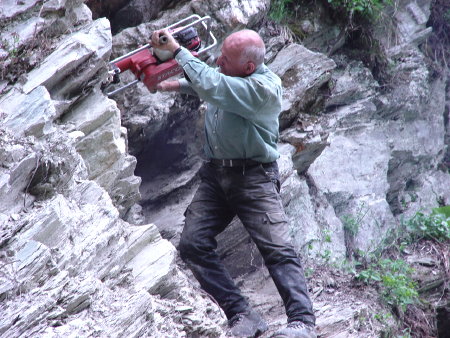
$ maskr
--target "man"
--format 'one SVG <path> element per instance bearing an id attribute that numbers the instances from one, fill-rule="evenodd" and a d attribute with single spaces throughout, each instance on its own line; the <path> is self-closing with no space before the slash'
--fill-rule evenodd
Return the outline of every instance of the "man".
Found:
<path id="1" fill-rule="evenodd" d="M 277 163 L 278 119 L 281 108 L 282 93 L 281 80 L 263 64 L 265 47 L 261 37 L 254 31 L 244 30 L 233 33 L 225 39 L 217 63 L 219 70 L 210 67 L 196 58 L 186 49 L 181 47 L 166 29 L 154 32 L 151 41 L 153 47 L 172 52 L 177 62 L 184 70 L 186 79 L 161 82 L 156 89 L 160 91 L 178 91 L 190 94 L 195 94 L 208 103 L 208 108 L 205 114 L 205 152 L 208 160 L 200 170 L 201 183 L 186 212 L 185 226 L 182 233 L 179 246 L 180 255 L 190 268 L 204 290 L 214 297 L 228 317 L 231 335 L 242 337 L 254 337 L 269 329 L 267 324 L 250 306 L 234 283 L 215 251 L 217 244 L 215 238 L 231 221 L 237 215 L 259 249 L 284 303 L 288 320 L 287 327 L 277 332 L 275 337 L 316 337 L 314 330 L 315 319 L 308 294 L 302 266 L 289 240 L 287 218 L 284 211 L 279 191 L 280 185 Z M 159 42 L 164 34 L 169 41 L 161 46 Z"/>

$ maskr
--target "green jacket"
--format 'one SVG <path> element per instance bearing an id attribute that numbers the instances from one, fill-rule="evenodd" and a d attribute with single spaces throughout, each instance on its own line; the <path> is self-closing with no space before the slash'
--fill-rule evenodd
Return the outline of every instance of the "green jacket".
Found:
<path id="1" fill-rule="evenodd" d="M 281 111 L 282 95 L 281 79 L 263 64 L 252 74 L 244 78 L 227 76 L 219 72 L 217 68 L 212 68 L 192 55 L 188 50 L 183 48 L 176 56 L 177 61 L 191 81 L 180 79 L 180 89 L 182 93 L 194 95 L 207 102 L 208 106 L 205 116 L 205 132 L 206 136 L 205 151 L 207 158 L 226 159 L 250 159 L 265 163 L 275 161 L 279 156 L 277 149 L 277 144 L 279 136 L 279 126 L 278 117 Z"/>

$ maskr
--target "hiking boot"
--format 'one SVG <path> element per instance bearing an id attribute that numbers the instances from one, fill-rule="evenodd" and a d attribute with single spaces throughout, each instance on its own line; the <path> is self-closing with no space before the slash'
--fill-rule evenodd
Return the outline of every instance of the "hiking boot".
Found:
<path id="1" fill-rule="evenodd" d="M 288 323 L 286 327 L 276 332 L 271 336 L 274 338 L 281 338 L 285 337 L 294 338 L 318 338 L 313 325 L 310 325 L 300 321 L 294 321 L 289 323 Z"/>
<path id="2" fill-rule="evenodd" d="M 249 312 L 241 313 L 237 314 L 231 318 L 228 322 L 230 329 L 227 335 L 237 337 L 257 337 L 268 329 L 268 325 L 262 318 L 259 314 L 254 311 L 247 311 Z"/>

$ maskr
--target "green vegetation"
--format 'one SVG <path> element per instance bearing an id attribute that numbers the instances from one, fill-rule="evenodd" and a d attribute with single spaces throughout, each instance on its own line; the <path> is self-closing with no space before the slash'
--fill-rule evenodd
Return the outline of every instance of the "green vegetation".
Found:
<path id="1" fill-rule="evenodd" d="M 331 257 L 331 250 L 327 249 L 325 249 L 320 255 L 323 260 L 328 263 L 330 261 Z"/>
<path id="2" fill-rule="evenodd" d="M 384 312 L 380 313 L 376 313 L 373 317 L 381 323 L 387 325 L 387 322 L 392 319 L 392 314 L 389 312 Z"/>
<path id="3" fill-rule="evenodd" d="M 435 208 L 429 216 L 421 212 L 417 212 L 415 216 L 405 222 L 405 227 L 410 237 L 410 240 L 415 240 L 423 238 L 435 240 L 441 242 L 450 240 L 450 206 L 445 206 L 447 207 Z"/>
<path id="4" fill-rule="evenodd" d="M 322 231 L 323 239 L 323 241 L 327 243 L 331 243 L 332 242 L 331 237 L 331 231 L 328 229 L 326 229 Z"/>
<path id="5" fill-rule="evenodd" d="M 379 289 L 382 300 L 404 313 L 408 305 L 419 303 L 418 287 L 412 278 L 413 270 L 410 265 L 400 258 L 407 246 L 423 239 L 442 243 L 450 241 L 450 206 L 433 209 L 431 213 L 417 212 L 412 218 L 401 222 L 400 226 L 392 231 L 377 250 L 369 253 L 359 252 L 358 260 L 346 268 L 356 279 L 368 284 L 376 285 Z M 344 228 L 351 234 L 357 235 L 362 216 L 354 217 L 347 215 L 342 218 Z"/>
<path id="6" fill-rule="evenodd" d="M 336 264 L 331 261 L 332 251 L 320 247 L 318 261 L 341 270 L 354 277 L 354 281 L 359 284 L 363 283 L 372 287 L 371 290 L 376 290 L 380 299 L 385 305 L 385 311 L 374 314 L 372 318 L 381 324 L 380 337 L 411 338 L 416 330 L 435 330 L 434 326 L 426 319 L 433 309 L 425 299 L 420 299 L 427 296 L 430 288 L 426 288 L 414 279 L 418 276 L 423 276 L 424 270 L 418 268 L 417 272 L 413 269 L 420 263 L 414 258 L 410 266 L 405 257 L 415 258 L 411 254 L 415 254 L 423 248 L 434 248 L 436 256 L 435 263 L 440 268 L 441 260 L 446 260 L 439 255 L 445 255 L 445 246 L 450 243 L 450 206 L 436 208 L 429 212 L 419 211 L 406 220 L 402 220 L 397 226 L 392 228 L 376 247 L 363 252 L 354 246 L 350 251 L 348 245 L 355 245 L 356 238 L 361 233 L 361 228 L 371 210 L 363 204 L 353 214 L 346 214 L 340 218 L 345 231 L 346 248 L 347 259 Z M 332 238 L 330 229 L 322 229 L 321 238 L 317 240 L 320 245 L 330 243 Z M 433 287 L 434 292 L 441 292 L 439 288 L 444 289 L 446 285 L 437 284 Z M 309 278 L 313 274 L 319 273 L 310 268 L 306 274 Z M 306 245 L 312 250 L 312 240 Z M 442 277 L 437 281 L 442 284 Z"/>
<path id="7" fill-rule="evenodd" d="M 378 17 L 385 6 L 393 4 L 393 0 L 322 0 L 327 2 L 334 10 L 341 13 L 345 13 L 348 17 L 352 18 L 355 14 L 359 14 L 363 17 L 368 18 L 374 18 Z M 287 21 L 291 15 L 290 7 L 295 4 L 296 0 L 272 0 L 269 15 L 271 19 L 277 22 Z"/>
<path id="8" fill-rule="evenodd" d="M 307 267 L 305 270 L 305 277 L 309 278 L 310 277 L 313 275 L 315 270 L 312 268 L 311 267 Z"/>
<path id="9" fill-rule="evenodd" d="M 269 13 L 269 17 L 273 20 L 277 22 L 281 22 L 282 21 L 286 18 L 288 17 L 288 5 L 294 0 L 273 0 L 275 1 L 271 1 L 271 5 Z"/>
<path id="10" fill-rule="evenodd" d="M 342 216 L 341 220 L 343 224 L 344 230 L 353 237 L 357 235 L 362 224 L 362 222 L 366 216 L 369 210 L 363 202 L 358 208 L 356 216 L 349 214 Z"/>
<path id="11" fill-rule="evenodd" d="M 356 278 L 367 284 L 374 282 L 378 283 L 380 286 L 382 299 L 388 304 L 396 307 L 400 309 L 404 312 L 407 305 L 418 303 L 418 297 L 417 286 L 412 278 L 412 274 L 414 271 L 405 261 L 401 260 L 381 259 L 379 262 L 373 263 L 366 269 L 363 270 L 356 274 Z"/>
<path id="12" fill-rule="evenodd" d="M 392 5 L 392 0 L 328 0 L 328 2 L 336 9 L 344 10 L 349 16 L 353 16 L 354 13 L 358 13 L 365 17 L 371 18 L 376 17 L 380 14 L 383 8 L 387 5 Z"/>
<path id="13" fill-rule="evenodd" d="M 342 216 L 341 220 L 343 224 L 344 230 L 348 232 L 353 237 L 357 235 L 359 231 L 361 224 L 362 221 L 365 216 L 365 213 L 364 215 L 359 213 L 357 217 L 353 217 L 352 215 L 346 215 Z"/>
<path id="14" fill-rule="evenodd" d="M 419 211 L 412 217 L 406 220 L 402 219 L 399 226 L 390 230 L 376 251 L 377 255 L 381 255 L 381 252 L 390 249 L 394 249 L 399 252 L 403 252 L 407 246 L 422 239 L 431 240 L 442 243 L 446 241 L 450 241 L 450 206 L 444 206 L 446 207 L 436 208 L 429 214 Z"/>

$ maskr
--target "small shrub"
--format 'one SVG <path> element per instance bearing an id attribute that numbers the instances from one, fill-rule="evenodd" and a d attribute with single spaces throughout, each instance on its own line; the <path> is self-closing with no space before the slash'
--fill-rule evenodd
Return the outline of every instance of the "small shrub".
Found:
<path id="1" fill-rule="evenodd" d="M 400 307 L 404 311 L 407 305 L 416 303 L 418 299 L 417 285 L 411 277 L 414 270 L 409 264 L 402 260 L 398 260 L 382 259 L 379 264 L 382 272 L 381 276 L 383 288 L 382 296 L 388 304 Z"/>
<path id="2" fill-rule="evenodd" d="M 342 223 L 345 231 L 349 233 L 351 236 L 355 237 L 358 233 L 362 224 L 362 222 L 366 216 L 369 211 L 370 210 L 366 207 L 365 203 L 361 203 L 361 205 L 359 206 L 355 216 L 350 214 L 343 215 L 341 218 Z"/>
<path id="3" fill-rule="evenodd" d="M 323 241 L 329 243 L 333 242 L 332 241 L 331 236 L 331 231 L 329 229 L 325 229 L 325 231 L 324 229 L 322 233 L 323 235 Z"/>
<path id="4" fill-rule="evenodd" d="M 441 242 L 450 240 L 450 205 L 445 207 L 433 209 L 432 213 L 428 215 L 418 211 L 414 216 L 406 222 L 406 229 L 414 239 L 420 238 L 431 239 Z"/>
<path id="5" fill-rule="evenodd" d="M 323 253 L 321 253 L 321 257 L 324 261 L 329 262 L 329 261 L 331 258 L 331 251 L 329 249 L 325 249 Z"/>
<path id="6" fill-rule="evenodd" d="M 353 236 L 353 237 L 357 235 L 359 231 L 361 220 L 359 219 L 357 219 L 350 215 L 343 215 L 341 219 L 343 224 L 344 230 L 349 231 L 347 232 Z"/>
<path id="7" fill-rule="evenodd" d="M 288 15 L 288 5 L 294 0 L 273 0 L 275 1 L 271 1 L 271 5 L 269 13 L 269 17 L 273 20 L 277 22 L 280 22 L 284 20 Z"/>
<path id="8" fill-rule="evenodd" d="M 392 4 L 392 0 L 328 0 L 329 3 L 335 8 L 344 10 L 350 17 L 355 13 L 358 13 L 365 17 L 375 17 L 379 15 L 384 6 Z"/>
<path id="9" fill-rule="evenodd" d="M 385 302 L 402 310 L 405 311 L 407 305 L 416 303 L 418 300 L 417 286 L 411 277 L 414 270 L 406 262 L 402 260 L 381 259 L 379 262 L 371 264 L 368 268 L 363 270 L 356 274 L 356 278 L 368 284 L 374 282 L 381 286 L 381 296 Z"/>

